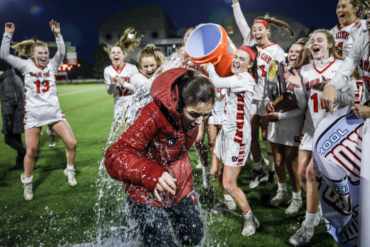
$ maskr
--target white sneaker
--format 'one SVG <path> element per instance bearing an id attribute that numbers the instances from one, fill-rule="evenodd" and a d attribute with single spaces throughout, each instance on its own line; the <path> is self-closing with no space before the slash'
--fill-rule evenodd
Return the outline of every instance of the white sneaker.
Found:
<path id="1" fill-rule="evenodd" d="M 28 183 L 24 183 L 23 186 L 24 184 L 24 199 L 28 201 L 32 200 L 33 198 L 32 182 Z"/>
<path id="2" fill-rule="evenodd" d="M 270 201 L 270 205 L 276 207 L 277 207 L 282 203 L 284 199 L 288 198 L 288 194 L 286 190 L 278 190 L 276 196 Z"/>
<path id="3" fill-rule="evenodd" d="M 295 246 L 302 246 L 307 244 L 313 236 L 314 234 L 314 227 L 307 227 L 303 221 L 302 226 L 289 240 L 289 244 L 290 243 Z"/>
<path id="4" fill-rule="evenodd" d="M 194 168 L 198 169 L 202 169 L 203 166 L 202 165 L 199 159 L 198 158 L 198 163 L 196 167 Z"/>
<path id="5" fill-rule="evenodd" d="M 260 225 L 260 224 L 257 219 L 254 215 L 252 215 L 248 217 L 244 216 L 242 217 L 245 219 L 242 232 L 241 233 L 242 236 L 250 236 L 254 234 L 255 234 L 256 230 Z"/>
<path id="6" fill-rule="evenodd" d="M 225 200 L 224 202 L 220 202 L 215 205 L 211 210 L 212 213 L 215 214 L 225 214 L 230 212 L 228 211 L 232 211 L 236 209 L 236 204 L 234 200 Z"/>
<path id="7" fill-rule="evenodd" d="M 253 172 L 254 174 L 252 180 L 249 185 L 250 190 L 251 189 L 256 188 L 259 184 L 261 179 L 266 176 L 265 171 L 264 173 L 263 167 L 259 170 L 258 171 L 254 169 Z"/>
<path id="8" fill-rule="evenodd" d="M 314 226 L 318 226 L 320 223 L 324 222 L 324 219 L 322 213 L 320 205 L 318 211 L 316 214 L 316 216 L 313 224 Z"/>
<path id="9" fill-rule="evenodd" d="M 68 181 L 69 185 L 73 187 L 77 185 L 77 182 L 75 178 L 75 172 L 74 168 L 73 170 L 70 170 L 66 168 L 64 171 L 64 174 L 68 177 Z"/>
<path id="10" fill-rule="evenodd" d="M 290 204 L 287 209 L 286 208 L 285 214 L 289 215 L 297 213 L 302 206 L 302 198 L 298 198 L 300 199 L 292 199 L 287 203 L 291 203 Z"/>

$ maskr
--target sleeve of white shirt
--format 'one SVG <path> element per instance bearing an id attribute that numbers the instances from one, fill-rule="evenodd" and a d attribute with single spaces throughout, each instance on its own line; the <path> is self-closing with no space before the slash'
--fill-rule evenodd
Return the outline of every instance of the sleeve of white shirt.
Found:
<path id="1" fill-rule="evenodd" d="M 278 61 L 279 62 L 284 62 L 285 64 L 285 53 L 283 49 L 279 49 L 279 51 L 275 54 L 277 55 L 273 56 L 273 59 Z"/>
<path id="2" fill-rule="evenodd" d="M 292 118 L 298 116 L 303 115 L 305 113 L 305 109 L 302 109 L 298 107 L 299 108 L 296 108 L 292 110 L 285 112 L 280 112 L 279 115 L 279 120 Z"/>
<path id="3" fill-rule="evenodd" d="M 5 32 L 3 36 L 3 38 L 0 53 L 2 59 L 13 66 L 13 67 L 22 72 L 24 72 L 23 68 L 27 65 L 27 60 L 24 60 L 20 58 L 10 54 L 10 42 L 12 38 L 12 34 Z"/>
<path id="4" fill-rule="evenodd" d="M 347 83 L 347 81 L 345 85 L 340 91 L 337 91 L 337 100 L 340 105 L 345 106 L 350 106 L 354 104 L 355 96 L 355 83 L 351 82 Z"/>
<path id="5" fill-rule="evenodd" d="M 251 30 L 247 23 L 247 22 L 242 12 L 239 2 L 232 5 L 234 16 L 237 25 L 239 29 L 246 44 L 246 45 L 251 46 L 255 44 L 255 41 L 253 37 L 252 36 Z"/>
<path id="6" fill-rule="evenodd" d="M 58 68 L 63 64 L 63 60 L 65 56 L 66 52 L 65 46 L 64 43 L 63 37 L 59 38 L 56 38 L 57 50 L 56 54 L 54 56 L 50 61 L 50 63 L 55 71 L 58 71 Z"/>
<path id="7" fill-rule="evenodd" d="M 336 89 L 337 90 L 341 90 L 350 80 L 350 78 L 354 70 L 359 63 L 360 62 L 363 50 L 365 48 L 363 44 L 365 36 L 366 35 L 362 35 L 361 37 L 357 39 L 353 45 L 348 57 L 346 57 L 344 61 L 338 70 L 335 76 L 331 81 L 327 83 L 326 87 L 329 85 L 334 85 Z"/>
<path id="8" fill-rule="evenodd" d="M 115 83 L 112 83 L 109 75 L 107 71 L 107 68 L 105 68 L 104 73 L 104 81 L 106 85 L 106 87 L 108 94 L 113 94 L 116 87 Z"/>
<path id="9" fill-rule="evenodd" d="M 302 109 L 306 109 L 308 102 L 306 97 L 306 93 L 303 85 L 301 88 L 296 88 L 294 89 L 294 93 L 297 99 L 297 103 L 298 107 Z"/>
<path id="10" fill-rule="evenodd" d="M 131 81 L 135 88 L 135 92 L 137 90 L 149 80 L 142 75 L 143 74 L 138 73 L 133 76 Z"/>
<path id="11" fill-rule="evenodd" d="M 211 66 L 208 66 L 207 71 L 212 82 L 215 86 L 217 88 L 230 88 L 231 92 L 234 93 L 249 92 L 253 93 L 254 89 L 255 83 L 254 79 L 249 74 L 245 73 L 236 75 L 229 77 L 222 78 L 218 76 L 215 70 L 213 65 L 209 65 Z"/>

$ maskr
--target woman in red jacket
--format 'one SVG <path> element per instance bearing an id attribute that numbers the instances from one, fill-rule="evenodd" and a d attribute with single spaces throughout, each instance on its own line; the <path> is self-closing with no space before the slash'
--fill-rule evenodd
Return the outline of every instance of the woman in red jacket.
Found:
<path id="1" fill-rule="evenodd" d="M 203 237 L 203 225 L 193 188 L 192 170 L 188 153 L 198 134 L 198 126 L 210 115 L 215 99 L 215 88 L 208 78 L 194 75 L 192 70 L 181 68 L 169 70 L 158 76 L 153 82 L 151 89 L 153 101 L 143 108 L 133 123 L 106 152 L 105 159 L 106 169 L 112 178 L 123 182 L 126 195 L 126 200 L 132 215 L 136 220 L 143 237 L 145 246 L 176 246 L 169 230 L 167 217 L 168 215 L 177 239 L 181 245 L 197 245 Z"/>

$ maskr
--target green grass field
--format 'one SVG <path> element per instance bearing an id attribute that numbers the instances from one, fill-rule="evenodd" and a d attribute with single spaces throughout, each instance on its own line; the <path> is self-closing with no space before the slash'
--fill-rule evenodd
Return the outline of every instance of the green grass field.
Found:
<path id="1" fill-rule="evenodd" d="M 77 140 L 77 153 L 75 162 L 77 186 L 73 188 L 69 186 L 63 172 L 66 166 L 65 147 L 61 140 L 57 137 L 56 147 L 48 148 L 48 136 L 44 127 L 40 142 L 39 153 L 40 159 L 37 163 L 33 174 L 34 200 L 26 202 L 23 198 L 23 187 L 20 179 L 21 171 L 9 172 L 8 168 L 15 163 L 16 152 L 10 148 L 1 140 L 0 149 L 0 246 L 65 246 L 95 242 L 96 216 L 94 209 L 97 199 L 97 185 L 98 163 L 101 157 L 104 145 L 108 137 L 113 116 L 113 97 L 107 94 L 104 85 L 62 85 L 58 87 L 59 101 Z M 214 215 L 207 217 L 206 225 L 209 246 L 289 246 L 288 240 L 299 228 L 306 210 L 302 208 L 298 215 L 286 216 L 284 212 L 287 205 L 288 199 L 283 207 L 273 208 L 269 206 L 269 202 L 274 195 L 276 190 L 266 191 L 263 185 L 253 190 L 249 189 L 248 185 L 252 177 L 251 166 L 247 165 L 242 170 L 237 183 L 244 191 L 255 215 L 261 224 L 256 234 L 250 237 L 242 237 L 241 233 L 243 221 L 240 211 L 236 211 L 237 215 L 231 214 L 222 216 Z M 213 179 L 213 188 L 209 191 L 202 190 L 202 177 L 201 170 L 193 170 L 194 179 L 203 210 L 210 209 L 217 201 L 223 198 Z M 308 246 L 337 246 L 330 235 L 326 233 L 326 227 L 322 224 L 315 228 L 315 235 Z M 189 151 L 193 167 L 198 163 L 194 148 Z"/>

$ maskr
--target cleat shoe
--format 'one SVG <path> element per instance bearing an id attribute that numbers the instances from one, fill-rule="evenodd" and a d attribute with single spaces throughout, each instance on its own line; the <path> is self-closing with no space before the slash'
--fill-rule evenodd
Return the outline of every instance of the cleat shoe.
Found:
<path id="1" fill-rule="evenodd" d="M 295 246 L 303 246 L 307 244 L 313 236 L 314 234 L 314 227 L 307 227 L 303 221 L 302 226 L 289 240 L 289 243 Z"/>
<path id="2" fill-rule="evenodd" d="M 254 215 L 252 215 L 248 217 L 243 216 L 245 220 L 244 222 L 243 229 L 241 233 L 242 236 L 250 236 L 254 234 L 255 234 L 256 230 L 260 225 L 257 219 Z"/>
<path id="3" fill-rule="evenodd" d="M 259 185 L 260 181 L 260 179 L 264 177 L 266 175 L 262 167 L 261 169 L 257 171 L 257 170 L 254 169 L 253 172 L 254 174 L 252 180 L 249 185 L 250 190 L 251 189 L 255 188 Z"/>
<path id="4" fill-rule="evenodd" d="M 202 165 L 199 159 L 198 162 L 198 163 L 196 167 L 194 168 L 198 169 L 202 169 L 203 166 Z"/>
<path id="5" fill-rule="evenodd" d="M 24 183 L 24 199 L 28 201 L 32 200 L 33 198 L 32 182 L 28 183 Z"/>
<path id="6" fill-rule="evenodd" d="M 285 214 L 289 215 L 297 213 L 302 206 L 302 199 L 300 198 L 298 199 L 292 199 L 287 203 L 291 203 L 290 204 L 287 209 L 286 208 Z"/>
<path id="7" fill-rule="evenodd" d="M 68 181 L 69 185 L 73 187 L 77 185 L 77 182 L 75 178 L 75 172 L 74 168 L 73 170 L 70 170 L 66 168 L 64 171 L 64 174 L 68 177 Z"/>
<path id="8" fill-rule="evenodd" d="M 275 186 L 277 183 L 277 181 L 274 170 L 273 172 L 269 172 L 268 177 L 267 183 L 266 185 L 266 189 L 268 190 L 272 190 Z M 261 180 L 262 182 L 262 179 Z"/>
<path id="9" fill-rule="evenodd" d="M 234 200 L 225 200 L 224 202 L 220 202 L 215 205 L 211 210 L 212 213 L 215 214 L 226 214 L 231 212 L 229 211 L 232 211 L 236 209 L 236 204 Z"/>
<path id="10" fill-rule="evenodd" d="M 286 190 L 278 190 L 276 196 L 270 201 L 270 205 L 276 207 L 277 207 L 282 203 L 284 199 L 288 198 L 288 194 Z"/>
<path id="11" fill-rule="evenodd" d="M 49 147 L 55 147 L 56 146 L 55 141 L 55 134 L 51 134 L 50 136 L 49 134 Z"/>
<path id="12" fill-rule="evenodd" d="M 322 214 L 321 205 L 319 205 L 318 212 L 317 211 L 316 215 L 313 225 L 316 226 L 317 226 L 324 221 L 323 215 Z"/>

